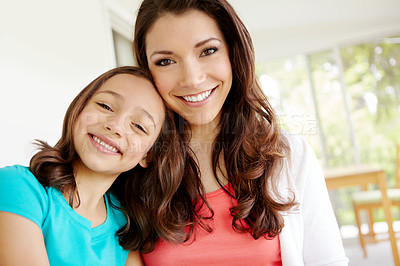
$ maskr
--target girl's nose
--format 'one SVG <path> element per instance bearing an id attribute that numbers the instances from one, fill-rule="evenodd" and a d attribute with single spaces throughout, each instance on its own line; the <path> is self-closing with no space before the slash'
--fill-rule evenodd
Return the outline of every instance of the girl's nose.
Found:
<path id="1" fill-rule="evenodd" d="M 110 118 L 105 122 L 104 127 L 109 134 L 114 134 L 119 137 L 121 137 L 124 133 L 124 126 L 125 126 L 123 121 L 120 121 L 123 119 L 119 119 L 115 117 L 114 116 L 111 120 Z"/>

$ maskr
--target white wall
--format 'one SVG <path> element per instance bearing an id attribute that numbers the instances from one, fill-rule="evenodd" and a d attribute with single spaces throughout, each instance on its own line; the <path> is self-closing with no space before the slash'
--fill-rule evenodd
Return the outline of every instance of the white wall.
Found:
<path id="1" fill-rule="evenodd" d="M 0 137 L 0 167 L 12 164 L 22 164 L 27 165 L 33 153 L 32 141 L 36 138 L 46 140 L 53 146 L 61 135 L 61 128 L 64 115 L 69 104 L 76 95 L 82 89 L 94 78 L 115 65 L 111 32 L 108 16 L 102 0 L 70 0 L 66 1 L 46 0 L 22 0 L 20 1 L 3 1 L 0 5 Z"/>
<path id="2" fill-rule="evenodd" d="M 301 0 L 266 1 L 262 0 L 228 0 L 236 10 L 249 30 L 254 42 L 256 59 L 260 62 L 272 59 L 294 55 L 300 53 L 308 53 L 332 48 L 336 46 L 358 43 L 381 37 L 389 37 L 393 35 L 400 35 L 400 0 Z"/>
<path id="3" fill-rule="evenodd" d="M 394 0 L 284 0 L 280 1 L 262 0 L 228 0 L 235 9 L 251 34 L 255 48 L 256 61 L 261 62 L 273 59 L 295 55 L 301 53 L 310 53 L 328 49 L 342 45 L 354 44 L 382 37 L 389 37 L 393 35 L 400 35 L 400 0 Z M 133 23 L 136 11 L 142 0 L 108 0 L 115 5 L 118 16 L 124 18 L 129 25 Z M 131 37 L 131 27 L 120 26 L 120 34 Z"/>

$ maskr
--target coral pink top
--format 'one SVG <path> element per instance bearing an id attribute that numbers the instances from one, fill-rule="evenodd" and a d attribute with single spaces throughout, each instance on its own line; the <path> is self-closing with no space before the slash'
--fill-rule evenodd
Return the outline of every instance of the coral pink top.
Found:
<path id="1" fill-rule="evenodd" d="M 206 220 L 206 222 L 213 230 L 210 234 L 199 227 L 187 242 L 179 245 L 168 243 L 163 241 L 159 241 L 154 251 L 148 254 L 142 254 L 145 266 L 160 265 L 230 265 L 282 265 L 279 238 L 280 237 L 276 237 L 272 240 L 268 240 L 262 237 L 256 240 L 248 233 L 238 233 L 233 230 L 232 225 L 232 217 L 230 214 L 230 208 L 234 206 L 238 202 L 232 198 L 222 189 L 204 195 L 214 211 L 214 216 L 212 220 Z M 224 187 L 228 190 L 232 192 L 232 187 L 229 184 Z M 207 209 L 204 205 L 202 210 Z"/>

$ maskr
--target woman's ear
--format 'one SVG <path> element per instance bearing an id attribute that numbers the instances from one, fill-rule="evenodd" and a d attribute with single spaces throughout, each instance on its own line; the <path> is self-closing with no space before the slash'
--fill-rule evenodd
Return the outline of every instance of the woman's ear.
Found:
<path id="1" fill-rule="evenodd" d="M 148 167 L 147 158 L 147 153 L 139 162 L 139 164 L 142 168 L 146 168 Z"/>

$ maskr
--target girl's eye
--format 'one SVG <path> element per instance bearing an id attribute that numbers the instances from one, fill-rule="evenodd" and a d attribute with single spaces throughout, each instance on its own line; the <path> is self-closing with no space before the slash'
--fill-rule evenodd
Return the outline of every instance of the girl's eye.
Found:
<path id="1" fill-rule="evenodd" d="M 170 65 L 174 63 L 174 61 L 170 59 L 162 59 L 158 61 L 157 60 L 156 65 L 162 66 L 165 66 Z"/>
<path id="2" fill-rule="evenodd" d="M 207 56 L 215 53 L 219 50 L 217 48 L 211 47 L 212 48 L 208 48 L 204 50 L 201 54 L 201 56 Z"/>
<path id="3" fill-rule="evenodd" d="M 147 134 L 147 132 L 144 128 L 144 126 L 143 128 L 140 124 L 134 123 L 132 123 L 133 126 L 142 132 L 146 134 Z"/>
<path id="4" fill-rule="evenodd" d="M 102 103 L 97 103 L 98 105 L 104 109 L 109 110 L 107 111 L 112 111 L 111 107 L 106 104 Z"/>

